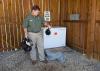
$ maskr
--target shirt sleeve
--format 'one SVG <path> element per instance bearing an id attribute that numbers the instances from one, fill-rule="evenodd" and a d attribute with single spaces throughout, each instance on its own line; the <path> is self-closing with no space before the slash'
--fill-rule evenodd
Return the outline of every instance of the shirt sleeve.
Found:
<path id="1" fill-rule="evenodd" d="M 28 27 L 28 18 L 26 17 L 23 22 L 23 27 L 26 28 Z"/>
<path id="2" fill-rule="evenodd" d="M 43 15 L 41 18 L 42 24 L 46 23 L 45 22 Z"/>

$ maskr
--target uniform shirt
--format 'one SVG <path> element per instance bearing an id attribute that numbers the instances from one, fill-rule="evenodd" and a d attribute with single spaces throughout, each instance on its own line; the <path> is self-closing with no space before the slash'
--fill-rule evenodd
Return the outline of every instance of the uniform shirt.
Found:
<path id="1" fill-rule="evenodd" d="M 44 18 L 40 16 L 32 16 L 30 13 L 25 19 L 23 23 L 23 27 L 28 29 L 26 30 L 29 32 L 37 33 L 41 31 L 42 24 L 44 23 Z"/>

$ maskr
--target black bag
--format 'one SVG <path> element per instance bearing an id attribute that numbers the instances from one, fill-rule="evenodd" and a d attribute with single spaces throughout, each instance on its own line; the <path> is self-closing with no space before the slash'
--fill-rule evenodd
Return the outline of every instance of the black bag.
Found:
<path id="1" fill-rule="evenodd" d="M 51 33 L 50 29 L 49 28 L 45 30 L 45 34 L 48 35 L 52 34 Z"/>
<path id="2" fill-rule="evenodd" d="M 21 43 L 21 45 L 22 49 L 26 52 L 30 52 L 32 49 L 32 45 L 33 45 L 31 40 L 27 38 L 24 38 Z"/>

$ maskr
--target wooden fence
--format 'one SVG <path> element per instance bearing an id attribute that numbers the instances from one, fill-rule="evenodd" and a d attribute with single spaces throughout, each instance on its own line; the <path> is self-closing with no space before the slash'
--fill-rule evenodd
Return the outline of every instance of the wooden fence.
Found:
<path id="1" fill-rule="evenodd" d="M 7 24 L 8 23 L 3 24 L 5 23 L 2 24 L 0 21 L 0 51 L 1 51 L 5 52 L 3 51 L 17 50 L 15 49 L 20 48 L 20 43 L 22 40 L 24 36 L 22 25 L 23 24 L 18 24 L 14 23 L 16 24 L 11 23 Z"/>

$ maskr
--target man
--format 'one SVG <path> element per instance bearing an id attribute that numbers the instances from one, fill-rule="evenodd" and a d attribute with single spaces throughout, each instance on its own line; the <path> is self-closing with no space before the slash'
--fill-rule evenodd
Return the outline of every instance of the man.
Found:
<path id="1" fill-rule="evenodd" d="M 38 51 L 39 60 L 43 62 L 46 62 L 44 51 L 43 41 L 43 37 L 42 33 L 41 28 L 43 24 L 46 26 L 50 28 L 50 26 L 46 21 L 45 23 L 43 17 L 39 16 L 40 12 L 40 9 L 38 5 L 35 5 L 32 7 L 31 14 L 28 15 L 25 19 L 23 23 L 24 30 L 26 39 L 27 37 L 32 40 L 33 44 L 32 49 L 30 52 L 30 56 L 32 60 L 32 63 L 35 64 L 36 64 L 37 60 L 37 55 L 36 54 L 37 52 L 35 51 L 39 50 Z M 37 50 L 36 49 L 37 46 Z"/>

